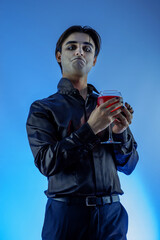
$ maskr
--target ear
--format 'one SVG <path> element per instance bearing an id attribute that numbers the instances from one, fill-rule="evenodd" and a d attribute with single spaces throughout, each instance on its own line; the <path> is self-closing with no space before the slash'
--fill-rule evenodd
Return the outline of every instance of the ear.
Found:
<path id="1" fill-rule="evenodd" d="M 95 66 L 97 60 L 97 56 L 96 55 L 93 61 L 93 66 Z"/>
<path id="2" fill-rule="evenodd" d="M 61 53 L 58 51 L 56 54 L 56 58 L 58 63 L 61 63 Z"/>

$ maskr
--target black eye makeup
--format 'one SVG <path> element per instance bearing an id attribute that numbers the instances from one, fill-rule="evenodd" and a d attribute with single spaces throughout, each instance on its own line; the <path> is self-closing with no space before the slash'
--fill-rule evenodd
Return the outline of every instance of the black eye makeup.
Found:
<path id="1" fill-rule="evenodd" d="M 89 42 L 81 42 L 73 41 L 69 41 L 65 44 L 67 47 L 66 46 L 66 50 L 71 50 L 69 51 L 76 50 L 78 46 L 76 45 L 78 44 L 80 44 L 78 43 L 82 44 L 83 51 L 87 53 L 92 53 L 94 49 L 93 45 Z"/>
<path id="2" fill-rule="evenodd" d="M 84 46 L 83 49 L 85 52 L 92 52 L 92 48 L 89 46 Z"/>
<path id="3" fill-rule="evenodd" d="M 77 46 L 75 45 L 70 45 L 65 49 L 70 50 L 76 50 Z"/>
<path id="4" fill-rule="evenodd" d="M 74 44 L 67 46 L 66 50 L 70 50 L 70 51 L 78 49 L 76 48 L 78 47 Z M 92 48 L 91 47 L 87 45 L 88 46 L 84 46 L 82 47 L 84 52 L 92 52 Z"/>

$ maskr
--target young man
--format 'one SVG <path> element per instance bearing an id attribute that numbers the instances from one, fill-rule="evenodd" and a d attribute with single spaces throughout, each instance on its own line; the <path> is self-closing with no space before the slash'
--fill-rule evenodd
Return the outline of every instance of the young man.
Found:
<path id="1" fill-rule="evenodd" d="M 125 240 L 128 226 L 128 217 L 126 211 L 120 202 L 119 195 L 123 194 L 117 173 L 117 169 L 129 175 L 134 169 L 138 160 L 137 145 L 129 128 L 133 117 L 133 109 L 126 102 L 124 107 L 120 98 L 114 98 L 104 103 L 97 107 L 97 102 L 98 92 L 92 84 L 87 84 L 88 73 L 96 63 L 100 48 L 101 39 L 98 33 L 90 27 L 72 26 L 63 33 L 57 42 L 55 54 L 62 71 L 62 78 L 58 85 L 58 91 L 50 97 L 36 101 L 31 106 L 27 122 L 27 130 L 29 141 L 35 160 L 35 164 L 38 168 L 48 179 L 48 190 L 45 192 L 48 198 L 42 235 L 42 240 L 64 240 L 68 239 L 73 240 L 90 240 Z M 119 144 L 101 144 L 101 141 L 108 139 L 108 126 L 112 123 L 113 138 L 121 143 Z"/>

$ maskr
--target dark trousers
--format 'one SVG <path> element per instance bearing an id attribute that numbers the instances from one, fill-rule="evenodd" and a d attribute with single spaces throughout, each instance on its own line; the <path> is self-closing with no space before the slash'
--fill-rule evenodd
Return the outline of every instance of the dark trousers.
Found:
<path id="1" fill-rule="evenodd" d="M 112 204 L 106 204 L 102 206 L 90 207 L 78 205 L 69 205 L 68 203 L 64 202 L 57 201 L 53 199 L 48 199 L 46 207 L 45 218 L 42 233 L 42 240 L 126 240 L 126 236 L 128 227 L 128 215 L 125 209 L 120 202 L 110 203 Z"/>

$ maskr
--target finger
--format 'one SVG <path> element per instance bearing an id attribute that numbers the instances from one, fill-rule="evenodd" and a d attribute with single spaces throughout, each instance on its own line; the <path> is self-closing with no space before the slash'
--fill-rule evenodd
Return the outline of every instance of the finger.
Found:
<path id="1" fill-rule="evenodd" d="M 131 107 L 131 106 L 127 108 L 125 107 L 123 108 L 124 114 L 126 117 L 132 119 L 133 117 L 133 112 L 134 112 L 132 108 Z M 125 103 L 125 105 L 126 105 L 126 104 Z"/>
<path id="2" fill-rule="evenodd" d="M 134 111 L 132 107 L 131 108 L 131 104 L 130 106 L 126 101 L 125 104 L 125 105 L 128 111 L 132 114 L 134 113 Z"/>
<path id="3" fill-rule="evenodd" d="M 101 103 L 100 101 L 100 108 L 105 108 L 110 105 L 113 104 L 118 103 L 116 102 L 122 101 L 122 98 L 118 97 L 114 97 L 116 98 L 113 98 L 103 103 L 104 102 Z M 103 100 L 102 99 L 102 101 L 103 101 Z"/>
<path id="4" fill-rule="evenodd" d="M 129 123 L 130 125 L 131 123 L 132 118 L 133 120 L 133 115 L 127 110 L 129 109 L 126 109 L 123 105 L 122 107 L 122 114 L 120 114 L 124 117 L 122 118 L 126 118 Z"/>
<path id="5" fill-rule="evenodd" d="M 114 111 L 110 113 L 110 117 L 115 118 L 116 120 L 117 116 L 118 115 L 121 113 L 122 110 L 123 109 L 119 108 Z"/>
<path id="6" fill-rule="evenodd" d="M 106 109 L 107 112 L 111 112 L 117 110 L 117 108 L 120 108 L 124 105 L 120 102 L 119 102 L 117 103 L 116 103 L 112 105 Z M 121 110 L 122 110 L 122 109 L 121 108 Z"/>
<path id="7" fill-rule="evenodd" d="M 129 126 L 130 123 L 131 125 L 131 120 L 129 120 L 124 116 L 122 114 L 122 113 L 118 115 L 118 120 L 125 126 Z"/>

